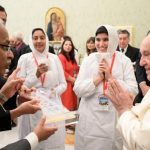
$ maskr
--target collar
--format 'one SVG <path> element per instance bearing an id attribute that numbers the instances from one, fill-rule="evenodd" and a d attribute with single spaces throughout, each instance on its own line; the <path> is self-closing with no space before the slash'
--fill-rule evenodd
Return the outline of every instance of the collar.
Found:
<path id="1" fill-rule="evenodd" d="M 123 49 L 119 48 L 119 51 L 123 53 L 123 54 L 125 54 L 127 51 L 128 45 L 125 49 L 124 47 L 124 52 L 122 52 L 122 50 Z"/>

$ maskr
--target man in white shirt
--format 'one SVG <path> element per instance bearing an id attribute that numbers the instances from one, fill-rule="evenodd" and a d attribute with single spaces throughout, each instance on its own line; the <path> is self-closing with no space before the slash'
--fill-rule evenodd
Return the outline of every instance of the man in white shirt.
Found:
<path id="1" fill-rule="evenodd" d="M 108 86 L 108 91 L 107 95 L 111 100 L 118 112 L 119 116 L 118 127 L 122 136 L 123 136 L 125 149 L 130 150 L 150 150 L 150 90 L 147 92 L 143 99 L 141 103 L 136 106 L 133 106 L 133 96 L 122 88 L 116 80 L 110 78 Z M 144 67 L 146 71 L 147 77 L 147 78 L 150 82 L 150 36 L 147 36 L 142 42 L 140 48 L 141 55 L 140 65 Z"/>

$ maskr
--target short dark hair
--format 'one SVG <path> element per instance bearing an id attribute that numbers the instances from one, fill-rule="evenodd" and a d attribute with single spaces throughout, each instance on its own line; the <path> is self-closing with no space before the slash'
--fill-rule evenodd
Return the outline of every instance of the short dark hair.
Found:
<path id="1" fill-rule="evenodd" d="M 108 31 L 107 30 L 104 26 L 100 26 L 97 30 L 95 34 L 96 37 L 99 33 L 100 34 L 104 33 L 108 35 Z"/>
<path id="2" fill-rule="evenodd" d="M 7 16 L 7 15 L 6 11 L 4 7 L 0 5 L 0 10 L 1 12 L 5 12 L 6 16 Z"/>
<path id="3" fill-rule="evenodd" d="M 32 31 L 32 35 L 33 37 L 34 32 L 39 30 L 43 32 L 44 36 L 45 34 L 45 33 L 43 29 L 41 28 L 34 28 Z"/>
<path id="4" fill-rule="evenodd" d="M 119 36 L 119 34 L 127 34 L 129 38 L 130 36 L 130 34 L 128 30 L 124 29 L 120 29 L 117 31 Z"/>

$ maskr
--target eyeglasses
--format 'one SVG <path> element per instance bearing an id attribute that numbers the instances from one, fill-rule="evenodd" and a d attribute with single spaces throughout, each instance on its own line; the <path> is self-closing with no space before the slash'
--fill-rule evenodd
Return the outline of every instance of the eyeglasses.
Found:
<path id="1" fill-rule="evenodd" d="M 10 45 L 0 44 L 1 49 L 4 51 L 9 51 L 10 49 Z"/>

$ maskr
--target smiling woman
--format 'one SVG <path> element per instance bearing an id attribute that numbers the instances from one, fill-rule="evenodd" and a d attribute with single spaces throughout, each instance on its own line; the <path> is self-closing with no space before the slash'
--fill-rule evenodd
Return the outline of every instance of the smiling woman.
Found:
<path id="1" fill-rule="evenodd" d="M 37 51 L 39 51 L 41 53 L 44 51 L 46 43 L 46 38 L 45 34 L 43 30 L 39 28 L 35 28 L 32 32 L 32 38 L 33 44 Z"/>
<path id="2" fill-rule="evenodd" d="M 64 76 L 62 67 L 57 55 L 48 52 L 49 48 L 49 42 L 47 36 L 43 30 L 43 29 L 39 28 L 35 28 L 32 32 L 32 35 L 30 36 L 29 45 L 32 51 L 31 53 L 28 53 L 21 56 L 18 62 L 18 67 L 22 68 L 21 69 L 18 75 L 20 77 L 25 78 L 25 80 L 24 84 L 28 87 L 34 87 L 38 90 L 45 91 L 48 93 L 55 93 L 61 106 L 62 106 L 61 99 L 60 101 L 60 96 L 64 91 L 66 88 L 66 84 Z M 64 150 L 65 129 L 64 127 L 60 127 L 56 133 L 51 137 L 47 139 L 44 143 L 40 143 L 38 148 L 37 149 L 37 150 L 41 149 L 46 150 L 46 149 L 57 150 Z M 41 110 L 33 115 L 23 116 L 20 117 L 18 122 L 19 126 L 19 138 L 22 138 L 30 132 L 34 127 L 43 114 Z"/>
<path id="3" fill-rule="evenodd" d="M 79 121 L 76 127 L 75 150 L 91 150 L 91 149 L 95 150 L 99 149 L 108 150 L 121 150 L 123 145 L 122 146 L 122 141 L 121 137 L 116 128 L 116 123 L 117 117 L 116 112 L 110 100 L 106 97 L 107 85 L 107 81 L 112 78 L 116 78 L 121 84 L 127 90 L 134 94 L 138 93 L 137 92 L 137 86 L 135 77 L 134 72 L 131 61 L 121 53 L 117 52 L 116 53 L 116 49 L 118 44 L 118 38 L 117 31 L 112 26 L 108 25 L 103 25 L 98 28 L 95 35 L 96 38 L 95 45 L 98 52 L 93 53 L 88 56 L 83 62 L 80 67 L 80 70 L 78 76 L 74 85 L 74 90 L 77 96 L 81 97 L 79 108 Z"/>

